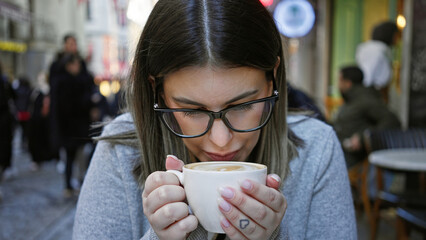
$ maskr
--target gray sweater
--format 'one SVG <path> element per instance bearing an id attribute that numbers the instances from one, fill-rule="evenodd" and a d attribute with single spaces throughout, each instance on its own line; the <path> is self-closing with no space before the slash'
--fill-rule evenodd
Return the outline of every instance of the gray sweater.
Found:
<path id="1" fill-rule="evenodd" d="M 284 182 L 282 191 L 287 200 L 288 206 L 276 239 L 357 239 L 357 231 L 352 198 L 344 159 L 340 145 L 332 128 L 317 120 L 301 116 L 289 116 L 288 125 L 306 144 L 304 148 L 299 149 L 299 157 L 294 159 L 290 163 L 291 172 Z M 102 140 L 98 144 L 89 168 L 79 197 L 75 219 L 73 234 L 73 239 L 77 240 L 106 239 L 158 239 L 143 213 L 142 204 L 142 191 L 132 174 L 132 170 L 139 158 L 138 150 L 130 146 L 115 144 Z M 105 127 L 103 135 L 117 134 L 134 128 L 130 114 L 124 114 Z M 207 232 L 200 226 L 189 235 L 188 239 L 207 239 Z"/>

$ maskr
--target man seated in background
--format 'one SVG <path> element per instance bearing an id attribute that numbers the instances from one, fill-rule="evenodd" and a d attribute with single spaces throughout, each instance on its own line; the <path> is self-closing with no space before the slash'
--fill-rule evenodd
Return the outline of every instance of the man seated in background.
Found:
<path id="1" fill-rule="evenodd" d="M 345 103 L 339 109 L 333 122 L 334 128 L 341 143 L 343 148 L 348 169 L 365 158 L 367 154 L 363 140 L 363 134 L 366 130 L 385 129 L 400 128 L 400 123 L 397 117 L 389 110 L 381 97 L 380 92 L 372 87 L 367 88 L 363 86 L 363 72 L 356 66 L 348 66 L 340 69 L 338 87 Z"/>

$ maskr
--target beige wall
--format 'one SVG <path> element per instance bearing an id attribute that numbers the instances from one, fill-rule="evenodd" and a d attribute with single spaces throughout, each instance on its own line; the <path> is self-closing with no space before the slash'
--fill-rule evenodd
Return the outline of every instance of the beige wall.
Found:
<path id="1" fill-rule="evenodd" d="M 363 36 L 362 40 L 365 41 L 370 39 L 371 37 L 371 33 L 374 26 L 380 22 L 384 21 L 389 19 L 389 0 L 365 0 L 364 2 L 363 11 L 364 15 L 363 16 L 363 25 L 362 32 Z"/>

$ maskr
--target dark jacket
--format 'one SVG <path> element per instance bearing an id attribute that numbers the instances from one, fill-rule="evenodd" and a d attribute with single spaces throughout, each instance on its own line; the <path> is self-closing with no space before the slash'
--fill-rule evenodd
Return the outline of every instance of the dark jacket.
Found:
<path id="1" fill-rule="evenodd" d="M 14 120 L 10 104 L 13 99 L 13 92 L 11 87 L 6 78 L 0 75 L 0 178 L 2 170 L 10 166 L 11 164 L 12 149 L 13 129 L 13 124 Z"/>
<path id="2" fill-rule="evenodd" d="M 57 128 L 58 139 L 64 147 L 71 146 L 75 146 L 83 144 L 89 140 L 90 116 L 90 110 L 92 107 L 91 96 L 93 85 L 93 80 L 91 76 L 85 72 L 83 72 L 77 76 L 74 76 L 66 72 L 55 77 L 51 92 L 51 102 L 55 104 L 51 104 L 51 114 L 54 115 L 55 124 Z"/>
<path id="3" fill-rule="evenodd" d="M 396 115 L 391 112 L 383 101 L 379 92 L 372 88 L 366 88 L 360 85 L 354 85 L 348 92 L 343 95 L 345 102 L 340 108 L 333 123 L 334 124 L 334 128 L 341 143 L 342 143 L 344 139 L 349 138 L 354 134 L 359 134 L 361 140 L 365 130 L 385 129 L 400 128 L 400 123 Z M 347 162 L 351 165 L 356 162 L 362 160 L 366 155 L 365 149 L 360 150 L 362 151 L 349 153 L 345 151 L 345 155 Z"/>
<path id="4" fill-rule="evenodd" d="M 287 96 L 289 112 L 291 110 L 305 110 L 310 111 L 312 112 L 312 116 L 324 122 L 326 121 L 325 117 L 317 106 L 313 99 L 311 98 L 306 94 L 302 91 L 292 87 L 290 84 L 287 84 Z"/>
<path id="5" fill-rule="evenodd" d="M 58 108 L 59 110 L 58 101 L 58 94 L 57 89 L 60 83 L 59 82 L 63 77 L 67 75 L 63 61 L 63 58 L 66 53 L 64 52 L 58 52 L 56 56 L 49 69 L 49 83 L 51 94 L 50 108 L 49 121 L 49 143 L 52 153 L 58 157 L 59 157 L 59 149 L 63 143 L 63 139 L 61 139 L 62 134 L 60 129 L 58 117 Z M 81 74 L 90 75 L 87 70 L 84 60 L 80 57 L 81 70 Z"/>
<path id="6" fill-rule="evenodd" d="M 54 157 L 51 152 L 49 138 L 49 112 L 45 109 L 49 107 L 49 102 L 50 96 L 42 92 L 38 89 L 35 89 L 31 95 L 31 103 L 29 109 L 31 116 L 29 123 L 28 144 L 29 150 L 31 155 L 34 162 L 39 163 Z"/>

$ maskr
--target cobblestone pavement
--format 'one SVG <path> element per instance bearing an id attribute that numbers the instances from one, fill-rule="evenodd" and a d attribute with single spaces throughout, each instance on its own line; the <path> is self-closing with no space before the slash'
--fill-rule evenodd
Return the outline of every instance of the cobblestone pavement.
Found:
<path id="1" fill-rule="evenodd" d="M 38 170 L 34 169 L 29 153 L 21 148 L 20 143 L 20 139 L 15 137 L 12 162 L 13 167 L 4 174 L 3 179 L 0 183 L 0 190 L 2 194 L 2 200 L 0 200 L 0 240 L 24 240 L 69 240 L 72 236 L 72 229 L 75 211 L 75 205 L 78 197 L 66 198 L 63 197 L 63 186 L 64 186 L 62 174 L 58 172 L 56 161 L 47 162 L 41 165 Z"/>

